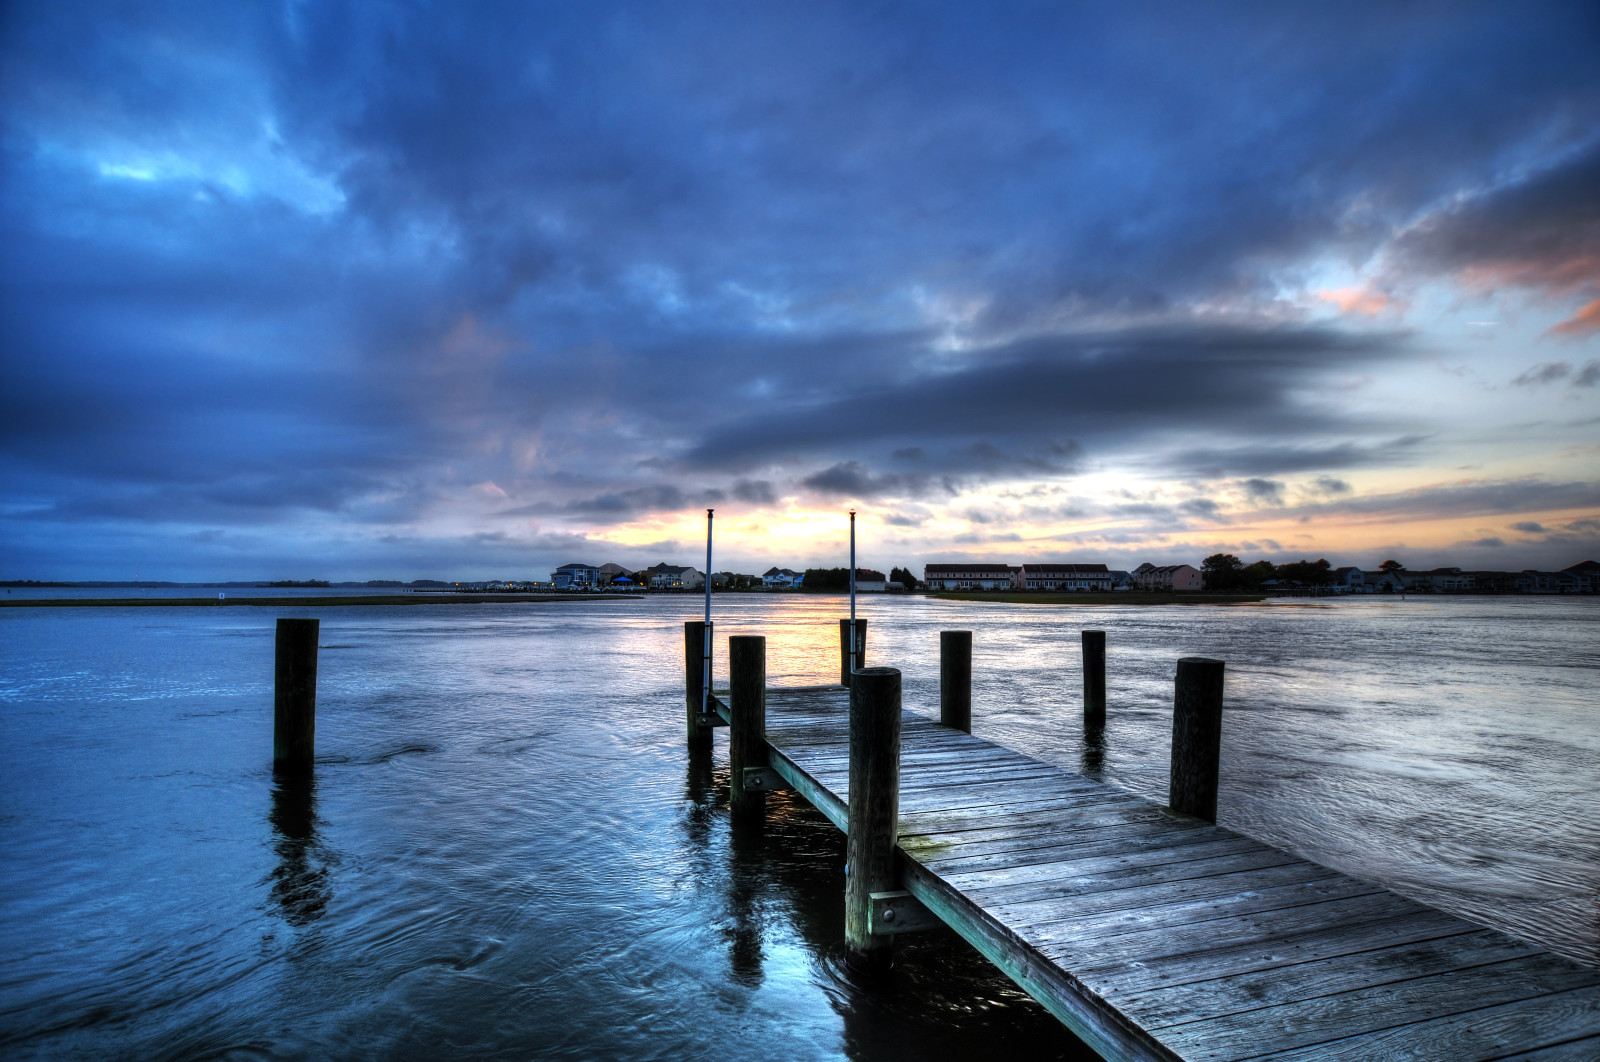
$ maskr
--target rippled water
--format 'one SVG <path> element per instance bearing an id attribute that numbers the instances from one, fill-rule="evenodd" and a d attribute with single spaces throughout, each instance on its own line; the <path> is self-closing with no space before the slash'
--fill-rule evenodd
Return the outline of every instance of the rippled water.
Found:
<path id="1" fill-rule="evenodd" d="M 267 609 L 0 610 L 0 918 L 0 1047 L 7 1057 L 464 1057 L 889 1059 L 1088 1056 L 1057 1023 L 947 932 L 909 941 L 891 986 L 858 986 L 842 973 L 842 837 L 809 808 L 769 797 L 773 823 L 763 838 L 729 833 L 722 756 L 694 765 L 682 749 L 681 621 L 696 614 L 693 598 L 582 604 L 300 609 L 323 619 L 316 781 L 278 786 L 270 773 L 272 616 Z M 868 599 L 869 662 L 903 667 L 909 706 L 934 711 L 939 628 L 975 631 L 975 731 L 1154 798 L 1164 797 L 1173 662 L 1196 652 L 1229 660 L 1220 820 L 1226 825 L 1591 962 L 1600 961 L 1600 871 L 1593 797 L 1600 770 L 1600 601 L 1467 599 L 1277 602 L 1257 607 L 1074 608 Z M 838 598 L 719 597 L 719 634 L 766 633 L 773 683 L 824 682 L 836 676 Z M 1085 748 L 1080 731 L 1077 631 L 1087 624 L 1108 630 L 1109 722 L 1103 747 Z"/>

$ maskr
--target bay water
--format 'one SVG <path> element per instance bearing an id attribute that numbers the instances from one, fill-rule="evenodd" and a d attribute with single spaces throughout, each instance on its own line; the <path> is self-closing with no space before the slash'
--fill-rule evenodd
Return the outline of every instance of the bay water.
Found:
<path id="1" fill-rule="evenodd" d="M 275 780 L 272 771 L 272 608 L 0 608 L 0 1052 L 9 1058 L 688 1058 L 877 1060 L 1093 1057 L 1047 1014 L 947 930 L 905 939 L 891 984 L 856 984 L 842 965 L 843 836 L 796 797 L 769 797 L 770 828 L 758 839 L 729 831 L 722 736 L 710 762 L 691 762 L 683 747 L 682 621 L 699 617 L 698 598 L 674 597 L 570 603 L 294 608 L 321 619 L 317 774 L 308 784 Z M 1242 606 L 1076 607 L 865 597 L 869 664 L 902 667 L 908 708 L 936 715 L 939 629 L 974 631 L 974 732 L 1161 802 L 1165 795 L 1173 668 L 1179 656 L 1208 654 L 1228 661 L 1219 822 L 1249 835 L 1589 963 L 1600 963 L 1600 600 L 1563 598 L 1286 599 Z M 836 682 L 842 598 L 792 594 L 717 596 L 718 677 L 728 634 L 765 634 L 773 685 Z M 1078 633 L 1087 625 L 1108 631 L 1108 729 L 1092 746 L 1082 736 Z"/>

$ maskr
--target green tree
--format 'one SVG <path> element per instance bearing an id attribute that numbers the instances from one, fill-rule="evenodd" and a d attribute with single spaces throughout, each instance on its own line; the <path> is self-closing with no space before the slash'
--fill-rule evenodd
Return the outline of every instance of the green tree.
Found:
<path id="1" fill-rule="evenodd" d="M 1330 562 L 1324 558 L 1314 562 L 1303 559 L 1277 567 L 1279 576 L 1308 586 L 1317 586 L 1326 585 L 1332 581 L 1332 567 Z"/>
<path id="2" fill-rule="evenodd" d="M 1404 565 L 1396 560 L 1392 559 L 1387 559 L 1379 567 L 1382 572 L 1396 572 L 1405 570 Z"/>
<path id="3" fill-rule="evenodd" d="M 1258 589 L 1264 581 L 1277 578 L 1279 573 L 1277 566 L 1265 559 L 1261 559 L 1246 567 L 1240 574 L 1240 582 L 1242 586 L 1251 589 Z"/>
<path id="4" fill-rule="evenodd" d="M 1204 585 L 1207 590 L 1223 590 L 1232 589 L 1239 585 L 1243 565 L 1239 558 L 1231 554 L 1217 553 L 1206 558 L 1202 563 L 1201 569 L 1204 581 Z"/>
<path id="5" fill-rule="evenodd" d="M 890 580 L 899 582 L 908 590 L 920 589 L 921 583 L 907 568 L 896 567 L 891 569 Z"/>

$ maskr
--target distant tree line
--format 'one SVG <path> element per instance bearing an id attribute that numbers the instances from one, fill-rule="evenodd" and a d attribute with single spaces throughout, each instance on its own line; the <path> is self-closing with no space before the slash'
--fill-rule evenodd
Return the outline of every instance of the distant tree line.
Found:
<path id="1" fill-rule="evenodd" d="M 801 589 L 813 591 L 849 591 L 849 568 L 812 568 L 805 571 Z M 887 578 L 879 571 L 863 568 L 857 568 L 858 583 L 864 581 L 898 581 L 908 589 L 918 589 L 921 584 L 908 569 L 895 567 Z"/>
<path id="2" fill-rule="evenodd" d="M 1279 565 L 1263 559 L 1246 566 L 1235 554 L 1217 553 L 1206 558 L 1202 563 L 1201 569 L 1206 590 L 1256 590 L 1266 581 L 1292 582 L 1305 586 L 1326 586 L 1333 582 L 1333 566 L 1326 558 L 1312 561 L 1306 559 Z"/>

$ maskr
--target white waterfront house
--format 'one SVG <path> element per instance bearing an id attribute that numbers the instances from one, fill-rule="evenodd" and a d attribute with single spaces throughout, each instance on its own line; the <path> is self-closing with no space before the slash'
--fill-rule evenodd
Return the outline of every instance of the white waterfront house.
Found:
<path id="1" fill-rule="evenodd" d="M 960 563 L 956 564 L 928 564 L 924 566 L 924 581 L 929 590 L 990 590 L 1011 588 L 1017 567 L 1005 564 Z"/>
<path id="2" fill-rule="evenodd" d="M 803 584 L 804 573 L 785 568 L 781 568 L 774 566 L 761 576 L 763 588 L 788 590 L 798 588 Z"/>
<path id="3" fill-rule="evenodd" d="M 705 576 L 695 568 L 669 565 L 662 563 L 650 569 L 650 585 L 652 589 L 699 589 L 704 587 Z"/>
<path id="4" fill-rule="evenodd" d="M 1044 591 L 1110 591 L 1115 583 L 1113 573 L 1103 564 L 1080 564 L 1024 563 L 1013 575 L 1013 587 L 1021 590 Z"/>

